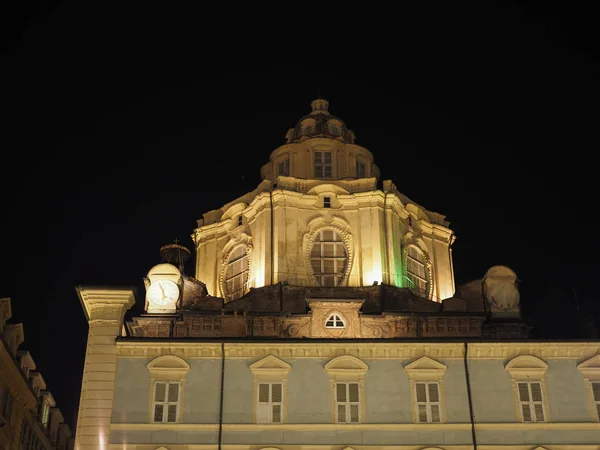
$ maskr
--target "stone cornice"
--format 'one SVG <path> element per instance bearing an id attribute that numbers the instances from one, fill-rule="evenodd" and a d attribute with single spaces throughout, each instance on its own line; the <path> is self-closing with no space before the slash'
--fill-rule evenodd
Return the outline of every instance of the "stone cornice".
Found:
<path id="1" fill-rule="evenodd" d="M 330 359 L 342 355 L 348 355 L 363 359 L 392 359 L 413 360 L 424 356 L 441 359 L 462 359 L 464 354 L 464 341 L 456 342 L 441 342 L 437 341 L 423 342 L 386 342 L 379 340 L 376 346 L 371 342 L 352 342 L 351 346 L 348 342 L 287 342 L 283 341 L 263 342 L 237 342 L 225 343 L 225 357 L 231 359 L 257 359 L 272 355 L 280 359 L 291 358 L 311 358 Z M 542 359 L 588 359 L 600 352 L 600 342 L 541 342 L 489 343 L 479 342 L 468 344 L 470 360 L 477 359 L 491 359 L 508 360 L 520 355 L 533 355 Z M 162 341 L 146 340 L 124 340 L 117 340 L 117 354 L 122 357 L 153 357 L 170 354 L 186 358 L 221 358 L 220 342 L 185 341 L 179 340 Z"/>
<path id="2" fill-rule="evenodd" d="M 264 424 L 242 423 L 230 424 L 224 423 L 222 427 L 224 431 L 243 431 L 256 432 L 270 430 L 310 431 L 345 431 L 354 430 L 395 431 L 423 431 L 427 430 L 450 431 L 471 431 L 471 423 L 350 423 L 346 424 L 336 423 L 274 423 Z M 598 430 L 598 422 L 561 422 L 557 423 L 549 422 L 525 423 L 507 422 L 503 423 L 475 423 L 475 430 L 480 431 L 505 430 Z M 123 430 L 133 431 L 217 431 L 220 424 L 200 423 L 178 423 L 174 424 L 158 423 L 111 423 L 111 431 Z"/>
<path id="3" fill-rule="evenodd" d="M 122 321 L 125 311 L 132 307 L 135 303 L 135 299 L 134 288 L 116 288 L 99 287 L 77 286 L 76 290 L 79 297 L 88 321 L 93 321 L 98 319 Z"/>

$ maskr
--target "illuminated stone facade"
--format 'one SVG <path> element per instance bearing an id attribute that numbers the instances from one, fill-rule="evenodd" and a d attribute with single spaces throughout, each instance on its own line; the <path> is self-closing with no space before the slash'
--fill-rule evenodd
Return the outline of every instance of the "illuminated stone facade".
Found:
<path id="1" fill-rule="evenodd" d="M 36 370 L 36 365 L 28 350 L 18 350 L 24 339 L 23 327 L 21 323 L 9 323 L 12 314 L 10 298 L 1 298 L 0 303 L 0 450 L 71 450 L 73 446 L 72 434 L 62 415 L 40 372 Z"/>
<path id="2" fill-rule="evenodd" d="M 340 119 L 329 114 L 327 101 L 319 98 L 312 103 L 312 112 L 300 120 L 261 170 L 263 181 L 254 191 L 203 215 L 193 233 L 196 253 L 194 277 L 183 272 L 182 258 L 190 252 L 177 244 L 163 247 L 163 262 L 150 268 L 145 279 L 146 298 L 136 300 L 132 289 L 85 287 L 76 288 L 90 324 L 77 432 L 76 449 L 191 450 L 295 450 L 497 449 L 600 450 L 600 342 L 536 342 L 528 339 L 529 327 L 521 321 L 516 276 L 508 267 L 494 266 L 481 278 L 461 286 L 454 286 L 451 246 L 455 236 L 442 215 L 427 210 L 399 193 L 391 181 L 381 181 L 371 152 L 355 143 L 355 136 Z M 125 319 L 126 312 L 137 301 L 145 301 L 145 315 Z"/>

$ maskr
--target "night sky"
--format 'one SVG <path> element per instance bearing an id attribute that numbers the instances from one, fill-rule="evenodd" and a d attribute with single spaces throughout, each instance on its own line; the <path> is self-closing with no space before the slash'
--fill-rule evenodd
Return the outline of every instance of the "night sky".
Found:
<path id="1" fill-rule="evenodd" d="M 207 9 L 206 2 L 176 7 L 173 2 L 15 2 L 2 12 L 2 139 L 0 240 L 3 266 L 0 278 L 0 297 L 12 298 L 13 321 L 23 322 L 26 340 L 21 349 L 29 349 L 68 423 L 74 427 L 88 328 L 74 287 L 78 285 L 136 286 L 139 294 L 134 314 L 143 307 L 143 276 L 160 260 L 159 247 L 177 240 L 192 249 L 191 234 L 200 216 L 255 188 L 260 182 L 259 170 L 320 92 L 330 103 L 330 111 L 355 132 L 357 143 L 372 151 L 384 179 L 392 179 L 401 192 L 430 210 L 445 214 L 457 236 L 453 249 L 456 284 L 482 277 L 492 264 L 511 266 L 520 279 L 523 317 L 535 326 L 536 338 L 583 338 L 590 329 L 577 325 L 592 316 L 600 328 L 600 313 L 594 284 L 600 274 L 596 217 L 599 86 L 598 26 L 593 12 L 553 3 L 457 2 L 418 2 L 422 7 L 400 5 L 396 10 L 352 10 L 339 14 L 344 3 L 293 3 L 294 9 Z"/>

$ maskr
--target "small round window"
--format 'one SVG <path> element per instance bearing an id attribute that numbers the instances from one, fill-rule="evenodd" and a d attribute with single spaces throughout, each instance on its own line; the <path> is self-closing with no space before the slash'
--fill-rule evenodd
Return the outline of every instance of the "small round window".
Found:
<path id="1" fill-rule="evenodd" d="M 341 319 L 340 315 L 334 313 L 330 315 L 325 324 L 326 328 L 345 328 L 345 324 L 343 320 Z"/>
<path id="2" fill-rule="evenodd" d="M 348 263 L 348 256 L 346 248 L 341 236 L 335 230 L 320 230 L 316 236 L 311 251 L 311 266 L 315 277 L 321 286 L 337 286 L 342 283 Z"/>

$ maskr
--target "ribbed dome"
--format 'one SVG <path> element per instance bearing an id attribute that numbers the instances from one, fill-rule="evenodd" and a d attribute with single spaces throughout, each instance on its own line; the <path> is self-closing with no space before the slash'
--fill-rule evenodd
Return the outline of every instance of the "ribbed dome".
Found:
<path id="1" fill-rule="evenodd" d="M 288 131 L 286 138 L 288 143 L 295 142 L 315 137 L 327 137 L 341 140 L 348 143 L 354 143 L 355 137 L 353 132 L 347 128 L 344 122 L 340 119 L 330 114 L 328 110 L 329 102 L 324 99 L 318 98 L 311 103 L 312 108 L 312 112 L 299 120 L 296 126 Z"/>

